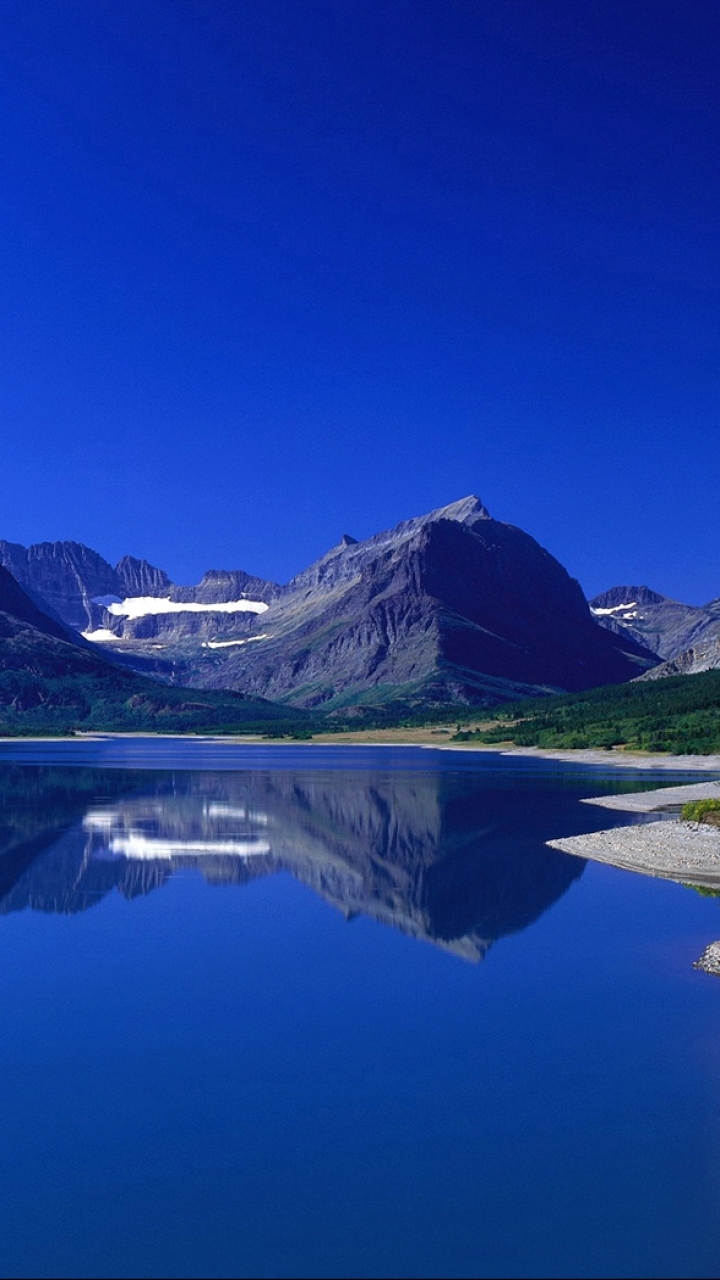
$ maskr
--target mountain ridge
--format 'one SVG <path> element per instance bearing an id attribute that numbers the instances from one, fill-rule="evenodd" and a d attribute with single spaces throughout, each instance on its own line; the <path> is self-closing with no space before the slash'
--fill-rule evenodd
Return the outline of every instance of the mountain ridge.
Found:
<path id="1" fill-rule="evenodd" d="M 413 703 L 458 701 L 486 704 L 520 696 L 631 679 L 658 661 L 653 653 L 631 634 L 597 626 L 579 585 L 550 553 L 520 528 L 495 520 L 475 494 L 358 541 L 344 534 L 339 543 L 283 586 L 238 570 L 209 570 L 195 587 L 180 587 L 148 562 L 125 556 L 114 569 L 95 552 L 78 544 L 44 543 L 28 549 L 0 542 L 0 559 L 13 563 L 37 596 L 47 591 L 57 614 L 129 664 L 153 662 L 154 673 L 170 682 L 210 689 L 230 689 L 303 707 L 329 710 L 357 703 L 403 699 Z M 128 587 L 140 595 L 122 597 Z"/>

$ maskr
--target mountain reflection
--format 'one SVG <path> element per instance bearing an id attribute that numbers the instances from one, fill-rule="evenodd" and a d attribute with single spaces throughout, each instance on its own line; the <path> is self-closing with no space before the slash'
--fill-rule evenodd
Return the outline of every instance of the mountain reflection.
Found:
<path id="1" fill-rule="evenodd" d="M 89 908 L 115 889 L 128 898 L 148 893 L 182 870 L 198 870 L 209 884 L 238 885 L 285 870 L 351 918 L 360 913 L 475 962 L 481 959 L 495 939 L 526 927 L 553 903 L 583 871 L 583 862 L 542 847 L 550 827 L 543 822 L 544 795 L 534 796 L 534 824 L 519 820 L 513 792 L 488 790 L 477 777 L 436 773 L 350 772 L 178 772 L 84 769 L 45 769 L 17 766 L 0 774 L 0 914 L 27 909 L 71 914 Z"/>

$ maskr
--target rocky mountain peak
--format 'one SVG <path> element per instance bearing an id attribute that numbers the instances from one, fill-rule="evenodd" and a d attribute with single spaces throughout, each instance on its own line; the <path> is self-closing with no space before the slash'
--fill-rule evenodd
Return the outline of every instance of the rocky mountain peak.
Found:
<path id="1" fill-rule="evenodd" d="M 397 551 L 417 535 L 422 535 L 429 526 L 441 521 L 450 521 L 472 528 L 481 521 L 491 521 L 490 514 L 476 495 L 470 495 L 424 515 L 410 518 L 387 530 L 360 541 L 345 535 L 338 544 L 289 583 L 285 591 L 313 590 L 320 586 L 326 589 L 333 589 L 341 582 L 347 582 L 360 575 L 376 558 L 379 553 Z"/>
<path id="2" fill-rule="evenodd" d="M 421 518 L 424 523 L 434 522 L 440 520 L 452 520 L 459 523 L 472 524 L 479 520 L 488 520 L 492 518 L 489 512 L 484 506 L 480 498 L 475 495 L 471 494 L 450 504 L 432 511 L 426 516 Z"/>
<path id="3" fill-rule="evenodd" d="M 276 595 L 279 589 L 275 583 L 249 574 L 242 570 L 210 569 L 205 572 L 200 583 L 195 586 L 173 586 L 170 593 L 172 601 L 210 604 L 234 601 L 245 598 L 266 601 Z"/>
<path id="4" fill-rule="evenodd" d="M 640 586 L 616 586 L 602 593 L 591 600 L 590 605 L 592 609 L 620 609 L 624 607 L 631 607 L 667 603 L 667 598 L 644 585 Z"/>
<path id="5" fill-rule="evenodd" d="M 148 596 L 160 596 L 166 593 L 172 584 L 167 574 L 144 559 L 140 559 L 130 556 L 125 556 L 117 563 L 115 571 L 127 597 Z"/>

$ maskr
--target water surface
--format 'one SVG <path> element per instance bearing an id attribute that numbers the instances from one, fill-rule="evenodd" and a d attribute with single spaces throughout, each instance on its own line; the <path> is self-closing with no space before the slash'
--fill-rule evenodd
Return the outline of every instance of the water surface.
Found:
<path id="1" fill-rule="evenodd" d="M 706 943 L 720 935 L 720 904 L 683 887 L 589 864 L 543 847 L 546 839 L 634 819 L 579 804 L 581 795 L 647 787 L 651 776 L 519 758 L 398 748 L 240 747 L 199 742 L 132 741 L 0 744 L 0 972 L 2 976 L 0 1269 L 4 1275 L 171 1275 L 717 1275 L 717 1178 L 720 1137 L 720 982 L 691 968 Z M 669 786 L 685 776 L 665 773 L 658 780 Z"/>

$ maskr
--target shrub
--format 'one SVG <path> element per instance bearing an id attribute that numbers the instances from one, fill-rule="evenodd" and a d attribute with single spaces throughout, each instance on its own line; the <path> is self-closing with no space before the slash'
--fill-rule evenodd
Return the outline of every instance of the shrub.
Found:
<path id="1" fill-rule="evenodd" d="M 720 811 L 720 799 L 701 799 L 703 800 L 691 801 L 684 805 L 681 811 L 681 816 L 682 820 L 700 822 L 706 814 Z"/>

